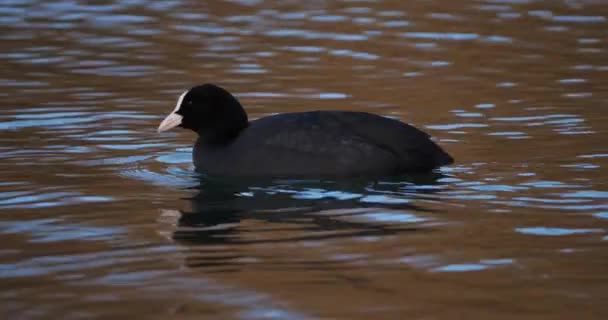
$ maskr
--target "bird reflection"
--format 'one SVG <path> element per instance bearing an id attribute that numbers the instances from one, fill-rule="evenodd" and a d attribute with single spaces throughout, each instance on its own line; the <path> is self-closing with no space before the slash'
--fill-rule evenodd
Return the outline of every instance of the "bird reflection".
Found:
<path id="1" fill-rule="evenodd" d="M 247 246 L 266 245 L 320 245 L 338 239 L 369 239 L 411 232 L 432 232 L 432 226 L 422 223 L 432 212 L 420 206 L 426 201 L 439 201 L 437 194 L 446 188 L 440 181 L 442 176 L 436 173 L 414 176 L 404 176 L 381 180 L 361 180 L 342 181 L 310 180 L 234 181 L 218 181 L 202 177 L 198 184 L 192 188 L 193 196 L 187 199 L 191 208 L 187 210 L 165 210 L 160 218 L 164 226 L 170 225 L 170 230 L 161 233 L 175 242 L 189 249 L 183 261 L 190 268 L 203 268 L 208 272 L 236 272 L 255 263 L 262 263 L 267 268 L 300 268 L 308 270 L 316 268 L 338 268 L 337 262 L 322 256 L 308 260 L 298 259 L 281 260 L 274 256 L 264 256 L 265 250 L 246 250 Z M 253 257 L 250 252 L 257 252 Z M 349 259 L 364 259 L 363 257 Z"/>
<path id="2" fill-rule="evenodd" d="M 435 173 L 415 176 L 403 176 L 385 180 L 358 180 L 344 181 L 306 180 L 238 181 L 221 182 L 210 179 L 201 178 L 200 183 L 191 188 L 195 193 L 190 199 L 191 209 L 180 211 L 165 211 L 165 220 L 171 220 L 176 227 L 171 234 L 171 238 L 178 243 L 187 245 L 248 244 L 291 242 L 296 241 L 315 241 L 346 237 L 379 236 L 403 232 L 422 231 L 431 231 L 428 227 L 420 228 L 415 222 L 422 220 L 414 214 L 430 211 L 412 203 L 419 199 L 438 200 L 435 194 L 444 188 L 438 181 L 441 175 Z M 264 222 L 258 227 L 248 230 L 243 225 L 244 221 Z M 252 233 L 268 235 L 273 232 L 283 235 L 290 234 L 290 236 L 250 237 Z"/>

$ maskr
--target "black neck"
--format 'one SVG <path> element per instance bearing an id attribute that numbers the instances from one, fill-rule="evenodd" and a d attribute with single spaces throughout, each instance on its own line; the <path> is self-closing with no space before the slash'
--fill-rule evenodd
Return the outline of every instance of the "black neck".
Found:
<path id="1" fill-rule="evenodd" d="M 230 126 L 212 126 L 208 127 L 200 128 L 197 132 L 200 138 L 205 144 L 210 145 L 222 145 L 229 144 L 235 139 L 236 139 L 243 129 L 244 130 L 248 125 L 248 121 L 247 123 L 236 125 L 234 124 Z"/>

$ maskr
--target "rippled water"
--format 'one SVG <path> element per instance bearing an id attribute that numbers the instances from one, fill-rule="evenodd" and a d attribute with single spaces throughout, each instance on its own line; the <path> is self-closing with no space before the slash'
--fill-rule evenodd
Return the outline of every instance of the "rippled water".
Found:
<path id="1" fill-rule="evenodd" d="M 7 0 L 0 2 L 0 142 L 0 300 L 0 315 L 12 319 L 63 318 L 117 318 L 384 319 L 605 319 L 608 315 L 608 183 L 608 111 L 608 7 L 601 1 L 472 0 L 468 1 L 147 1 L 72 1 Z M 237 94 L 253 119 L 273 113 L 319 109 L 370 111 L 406 121 L 430 132 L 458 161 L 433 177 L 399 177 L 383 181 L 269 181 L 235 185 L 221 181 L 203 181 L 192 173 L 191 146 L 195 136 L 183 130 L 158 136 L 154 129 L 184 89 L 205 82 L 219 83 Z"/>

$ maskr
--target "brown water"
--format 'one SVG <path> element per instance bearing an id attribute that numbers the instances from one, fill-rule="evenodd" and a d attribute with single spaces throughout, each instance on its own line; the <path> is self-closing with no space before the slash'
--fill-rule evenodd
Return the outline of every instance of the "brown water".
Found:
<path id="1" fill-rule="evenodd" d="M 8 319 L 165 318 L 193 319 L 606 319 L 608 315 L 608 111 L 608 7 L 602 0 L 354 1 L 147 1 L 5 0 L 0 3 L 0 171 L 0 317 Z M 372 182 L 276 181 L 232 188 L 194 176 L 190 149 L 195 136 L 183 131 L 159 135 L 154 130 L 183 90 L 206 81 L 221 84 L 237 94 L 253 118 L 279 112 L 324 109 L 369 111 L 401 119 L 429 131 L 458 161 L 435 179 L 398 179 Z"/>

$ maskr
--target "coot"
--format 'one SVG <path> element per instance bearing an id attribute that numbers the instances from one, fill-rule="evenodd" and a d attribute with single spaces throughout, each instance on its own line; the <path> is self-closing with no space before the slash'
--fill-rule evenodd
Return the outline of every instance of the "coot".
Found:
<path id="1" fill-rule="evenodd" d="M 223 88 L 212 84 L 206 84 L 194 87 L 180 95 L 175 108 L 160 124 L 158 131 L 163 132 L 178 126 L 195 131 L 199 135 L 193 149 L 193 161 L 197 171 L 212 175 L 243 177 L 309 177 L 332 176 L 346 177 L 367 176 L 385 176 L 403 173 L 428 172 L 435 168 L 453 163 L 453 158 L 432 141 L 428 134 L 400 121 L 365 112 L 335 111 L 316 111 L 278 114 L 249 121 L 245 110 L 236 98 Z"/>

